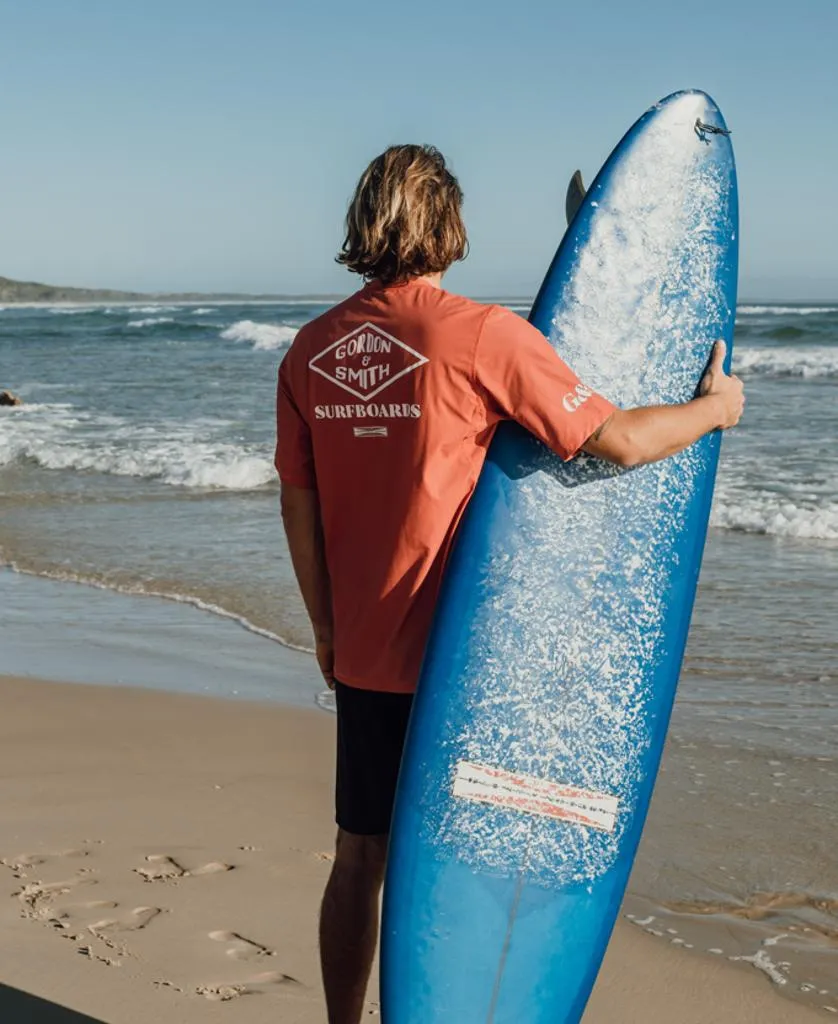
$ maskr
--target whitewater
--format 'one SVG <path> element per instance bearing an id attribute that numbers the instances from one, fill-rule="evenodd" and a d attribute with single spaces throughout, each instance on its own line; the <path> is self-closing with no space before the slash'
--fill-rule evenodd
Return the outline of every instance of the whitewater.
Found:
<path id="1" fill-rule="evenodd" d="M 96 475 L 128 478 L 141 488 L 143 480 L 191 490 L 252 491 L 274 486 L 271 387 L 276 366 L 301 325 L 324 306 L 294 304 L 265 306 L 193 306 L 159 305 L 7 308 L 0 312 L 3 385 L 13 387 L 28 401 L 22 408 L 5 412 L 0 422 L 0 465 L 86 474 L 87 486 L 95 488 Z M 792 415 L 786 423 L 769 406 L 777 386 L 784 390 L 783 403 L 791 411 L 806 393 L 828 401 L 838 375 L 838 306 L 744 304 L 738 309 L 735 369 L 748 382 L 749 410 L 743 429 L 727 442 L 712 519 L 713 528 L 832 543 L 838 538 L 838 494 L 822 482 L 838 475 L 835 455 L 825 451 L 809 483 L 800 470 L 800 447 L 809 447 L 809 438 Z M 40 373 L 56 349 L 71 346 L 64 374 Z M 107 360 L 115 356 L 123 371 L 110 385 L 96 354 Z M 767 457 L 765 432 L 769 419 L 776 436 L 775 458 Z M 509 306 L 524 314 L 526 305 L 509 300 Z M 795 331 L 793 340 L 782 341 L 787 331 Z M 68 326 L 55 330 L 58 317 Z"/>
<path id="2" fill-rule="evenodd" d="M 307 628 L 292 577 L 277 514 L 277 485 L 273 463 L 276 369 L 301 326 L 327 308 L 321 303 L 296 299 L 287 303 L 239 304 L 232 303 L 9 307 L 0 310 L 0 387 L 9 387 L 25 399 L 22 408 L 0 409 L 0 559 L 31 572 L 199 601 L 295 644 L 308 645 Z M 734 369 L 747 381 L 748 407 L 743 425 L 725 439 L 710 535 L 753 535 L 773 544 L 798 544 L 831 552 L 838 548 L 838 456 L 832 412 L 838 392 L 838 305 L 751 304 L 739 306 Z M 524 316 L 527 303 L 508 299 L 505 303 Z"/>

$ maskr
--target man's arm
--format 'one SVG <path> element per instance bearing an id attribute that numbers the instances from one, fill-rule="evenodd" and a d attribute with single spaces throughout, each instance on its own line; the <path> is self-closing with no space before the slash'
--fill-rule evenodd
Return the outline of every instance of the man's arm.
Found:
<path id="1" fill-rule="evenodd" d="M 302 596 L 311 621 L 314 634 L 318 664 L 328 685 L 333 688 L 333 629 L 331 587 L 327 568 L 318 496 L 317 490 L 297 487 L 282 481 L 281 490 L 281 505 L 282 517 L 293 565 Z"/>
<path id="2" fill-rule="evenodd" d="M 725 375 L 723 367 L 726 348 L 724 341 L 717 341 L 711 363 L 700 385 L 698 397 L 682 405 L 654 406 L 616 411 L 596 430 L 582 447 L 584 451 L 610 462 L 627 467 L 658 461 L 684 449 L 712 430 L 732 427 L 740 420 L 744 405 L 743 385 L 738 377 Z"/>

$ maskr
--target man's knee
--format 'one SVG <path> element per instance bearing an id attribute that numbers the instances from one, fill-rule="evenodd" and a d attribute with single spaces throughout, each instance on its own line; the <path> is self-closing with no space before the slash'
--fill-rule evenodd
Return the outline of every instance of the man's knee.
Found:
<path id="1" fill-rule="evenodd" d="M 388 835 L 358 835 L 339 829 L 336 841 L 335 862 L 335 869 L 364 875 L 374 878 L 383 877 L 386 860 Z"/>

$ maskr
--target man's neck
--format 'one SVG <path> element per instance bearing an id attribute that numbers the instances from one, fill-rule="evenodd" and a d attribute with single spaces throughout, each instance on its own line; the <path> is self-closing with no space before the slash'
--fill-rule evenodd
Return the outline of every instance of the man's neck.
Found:
<path id="1" fill-rule="evenodd" d="M 434 287 L 441 289 L 442 287 L 442 278 L 443 276 L 441 272 L 431 274 L 423 275 L 421 279 Z"/>
<path id="2" fill-rule="evenodd" d="M 395 284 L 407 284 L 413 282 L 417 282 L 428 285 L 442 290 L 442 284 L 443 272 L 436 272 L 430 274 L 420 275 L 405 279 L 403 279 L 399 282 L 395 282 Z M 385 287 L 379 278 L 373 278 L 367 284 L 375 287 Z"/>

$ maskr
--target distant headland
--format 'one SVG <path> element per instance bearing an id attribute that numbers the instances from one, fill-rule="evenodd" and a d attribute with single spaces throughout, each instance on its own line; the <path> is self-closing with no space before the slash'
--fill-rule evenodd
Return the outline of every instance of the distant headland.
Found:
<path id="1" fill-rule="evenodd" d="M 36 282 L 23 282 L 0 276 L 0 303 L 6 304 L 53 303 L 76 303 L 167 302 L 238 301 L 244 302 L 259 301 L 279 301 L 290 298 L 310 299 L 315 302 L 320 301 L 338 300 L 344 296 L 326 294 L 293 296 L 276 294 L 218 293 L 189 292 L 185 293 L 148 293 L 107 289 L 97 289 L 50 285 Z"/>

